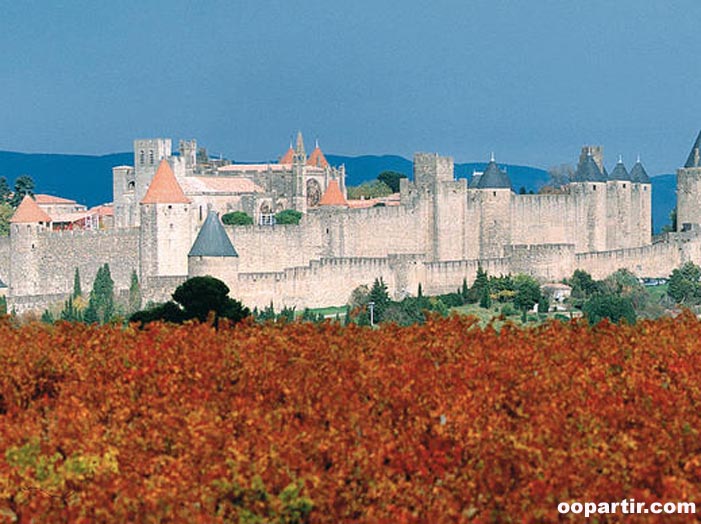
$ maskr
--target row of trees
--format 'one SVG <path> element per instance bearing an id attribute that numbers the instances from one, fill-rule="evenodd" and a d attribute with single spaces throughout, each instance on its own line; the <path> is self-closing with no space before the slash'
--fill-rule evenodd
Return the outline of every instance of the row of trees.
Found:
<path id="1" fill-rule="evenodd" d="M 347 189 L 348 198 L 354 200 L 363 198 L 367 199 L 383 197 L 399 192 L 400 186 L 400 180 L 407 177 L 405 174 L 393 171 L 384 171 L 378 174 L 376 180 L 365 182 L 357 186 L 348 186 Z"/>

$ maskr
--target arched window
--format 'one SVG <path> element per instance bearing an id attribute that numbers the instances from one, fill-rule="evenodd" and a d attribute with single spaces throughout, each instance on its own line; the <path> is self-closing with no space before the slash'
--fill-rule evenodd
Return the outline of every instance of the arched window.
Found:
<path id="1" fill-rule="evenodd" d="M 307 206 L 312 207 L 317 206 L 321 198 L 321 187 L 318 181 L 312 178 L 308 180 L 306 184 L 307 194 Z"/>
<path id="2" fill-rule="evenodd" d="M 149 150 L 149 164 L 152 165 L 154 164 L 154 152 L 151 148 L 151 150 Z"/>
<path id="3" fill-rule="evenodd" d="M 143 149 L 139 151 L 139 163 L 140 165 L 144 165 L 145 159 L 145 153 Z"/>

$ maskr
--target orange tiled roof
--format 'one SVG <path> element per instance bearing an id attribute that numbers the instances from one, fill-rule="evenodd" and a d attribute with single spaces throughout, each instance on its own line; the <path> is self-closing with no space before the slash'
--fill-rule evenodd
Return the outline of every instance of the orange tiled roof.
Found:
<path id="1" fill-rule="evenodd" d="M 307 161 L 307 165 L 310 166 L 322 167 L 325 168 L 329 166 L 328 162 L 318 145 L 317 145 L 310 155 Z"/>
<path id="2" fill-rule="evenodd" d="M 160 163 L 153 179 L 141 203 L 145 204 L 168 203 L 190 203 L 190 200 L 186 197 L 173 172 L 167 160 L 163 159 Z"/>
<path id="3" fill-rule="evenodd" d="M 41 222 L 48 223 L 52 221 L 49 215 L 40 208 L 33 198 L 28 195 L 25 195 L 22 201 L 16 210 L 10 221 L 12 223 L 34 223 Z"/>
<path id="4" fill-rule="evenodd" d="M 330 180 L 326 190 L 324 194 L 319 202 L 319 206 L 348 206 L 348 203 L 340 189 L 337 179 Z"/>
<path id="5" fill-rule="evenodd" d="M 76 201 L 64 198 L 46 194 L 35 194 L 35 200 L 37 204 L 76 204 Z"/>
<path id="6" fill-rule="evenodd" d="M 102 204 L 97 206 L 93 207 L 88 210 L 88 214 L 100 216 L 114 216 L 114 209 L 113 205 L 107 204 Z"/>
<path id="7" fill-rule="evenodd" d="M 294 155 L 294 151 L 292 147 L 290 145 L 290 147 L 284 155 L 280 158 L 279 163 L 280 164 L 291 164 L 293 163 Z"/>

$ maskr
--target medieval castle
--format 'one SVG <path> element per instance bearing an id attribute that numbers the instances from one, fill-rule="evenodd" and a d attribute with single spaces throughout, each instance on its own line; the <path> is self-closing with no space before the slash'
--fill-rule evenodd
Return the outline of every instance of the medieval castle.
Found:
<path id="1" fill-rule="evenodd" d="M 561 280 L 579 268 L 600 279 L 622 267 L 646 277 L 666 276 L 687 260 L 701 261 L 701 133 L 684 165 L 678 172 L 678 231 L 651 241 L 651 182 L 639 160 L 629 172 L 620 160 L 608 174 L 600 147 L 584 147 L 574 177 L 558 191 L 548 194 L 515 195 L 508 176 L 492 159 L 483 173 L 474 175 L 471 181 L 454 178 L 453 159 L 435 154 L 415 154 L 413 180 L 402 179 L 399 194 L 381 201 L 347 201 L 344 166 L 331 167 L 318 146 L 307 156 L 301 134 L 279 162 L 266 164 L 236 164 L 208 158 L 194 141 L 180 141 L 178 154 L 173 154 L 169 138 L 134 141 L 134 165 L 113 168 L 113 219 L 96 228 L 62 228 L 61 199 L 24 199 L 12 219 L 10 236 L 0 240 L 0 278 L 8 284 L 8 309 L 18 311 L 39 310 L 64 301 L 72 291 L 74 271 L 78 267 L 85 286 L 90 286 L 99 267 L 108 262 L 117 292 L 127 290 L 134 270 L 139 278 L 144 301 L 166 301 L 176 286 L 191 276 L 210 274 L 226 282 L 232 295 L 251 307 L 277 306 L 316 307 L 345 304 L 354 288 L 382 277 L 396 298 L 416 293 L 419 283 L 427 295 L 453 291 L 465 278 L 471 283 L 480 264 L 491 274 L 527 273 L 545 281 Z M 223 226 L 220 215 L 238 209 L 254 217 L 254 226 Z M 274 213 L 290 208 L 304 213 L 299 225 L 275 225 Z"/>

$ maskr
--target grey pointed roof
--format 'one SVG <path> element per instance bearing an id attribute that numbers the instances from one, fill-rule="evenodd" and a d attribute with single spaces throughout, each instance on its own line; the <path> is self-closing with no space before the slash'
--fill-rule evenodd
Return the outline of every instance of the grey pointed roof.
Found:
<path id="1" fill-rule="evenodd" d="M 605 182 L 606 178 L 599 168 L 594 159 L 591 155 L 587 155 L 583 161 L 578 166 L 573 178 L 573 182 Z"/>
<path id="2" fill-rule="evenodd" d="M 616 165 L 609 178 L 613 180 L 618 180 L 625 181 L 632 180 L 622 161 L 619 161 Z"/>
<path id="3" fill-rule="evenodd" d="M 646 172 L 641 162 L 638 160 L 631 170 L 630 173 L 630 178 L 633 182 L 637 183 L 650 184 L 651 182 L 650 178 Z"/>
<path id="4" fill-rule="evenodd" d="M 686 168 L 701 167 L 701 131 L 700 131 L 684 166 Z"/>
<path id="5" fill-rule="evenodd" d="M 207 256 L 230 257 L 239 257 L 220 221 L 217 213 L 213 211 L 209 211 L 208 215 L 188 255 L 189 256 Z"/>
<path id="6" fill-rule="evenodd" d="M 498 188 L 511 189 L 511 182 L 509 176 L 497 166 L 496 162 L 492 159 L 487 166 L 484 172 L 477 182 L 475 187 L 479 189 L 494 189 Z"/>

